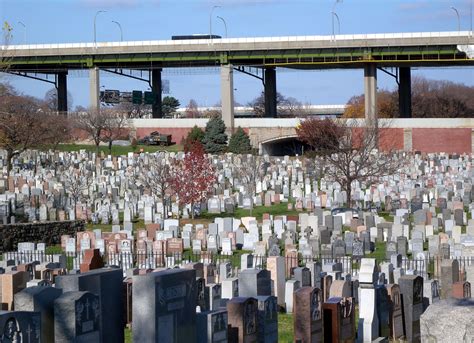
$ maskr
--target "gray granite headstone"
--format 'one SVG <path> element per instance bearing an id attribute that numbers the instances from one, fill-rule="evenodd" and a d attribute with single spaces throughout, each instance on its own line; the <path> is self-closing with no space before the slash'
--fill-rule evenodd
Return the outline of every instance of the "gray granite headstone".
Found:
<path id="1" fill-rule="evenodd" d="M 205 343 L 209 342 L 216 343 L 228 343 L 227 327 L 228 323 L 226 310 L 217 310 L 215 311 L 209 311 L 205 312 L 197 313 L 197 343 Z"/>
<path id="2" fill-rule="evenodd" d="M 175 343 L 182 342 L 195 342 L 196 338 L 196 271 L 192 269 L 171 269 L 142 275 L 133 276 L 133 342 L 154 342 L 158 343 L 167 342 Z"/>
<path id="3" fill-rule="evenodd" d="M 123 298 L 122 294 L 123 290 L 123 273 L 122 269 L 110 268 L 103 268 L 89 271 L 85 273 L 72 275 L 70 274 L 56 277 L 55 281 L 56 287 L 61 289 L 65 292 L 76 291 L 88 291 L 99 296 L 101 316 L 100 317 L 100 327 L 101 339 L 103 343 L 109 343 L 122 342 L 124 338 L 123 321 Z"/>
<path id="4" fill-rule="evenodd" d="M 55 337 L 54 342 L 60 343 L 73 342 L 83 343 L 94 342 L 101 342 L 100 326 L 101 312 L 100 308 L 101 306 L 99 297 L 89 292 L 77 292 L 73 291 L 64 293 L 54 301 L 54 331 Z"/>
<path id="5" fill-rule="evenodd" d="M 258 333 L 258 342 L 267 343 L 273 343 L 278 342 L 278 313 L 277 298 L 274 296 L 258 296 L 256 298 L 258 302 L 258 324 L 259 328 Z"/>
<path id="6" fill-rule="evenodd" d="M 37 343 L 41 342 L 41 320 L 40 313 L 36 312 L 14 311 L 15 312 L 4 311 L 0 311 L 0 342 L 11 343 L 20 342 Z"/>
<path id="7" fill-rule="evenodd" d="M 28 287 L 14 295 L 15 311 L 24 311 L 39 312 L 41 315 L 41 342 L 54 342 L 54 301 L 63 293 L 60 289 L 52 287 L 33 286 L 35 287 Z"/>
<path id="8" fill-rule="evenodd" d="M 239 275 L 239 297 L 248 297 L 263 296 L 267 296 L 271 295 L 271 284 L 270 271 L 266 270 L 254 269 L 247 269 L 242 271 Z"/>
<path id="9" fill-rule="evenodd" d="M 420 342 L 420 317 L 423 312 L 423 278 L 419 276 L 409 275 L 404 275 L 399 278 L 400 293 L 402 294 L 402 301 L 404 312 L 405 333 L 406 337 L 409 342 Z"/>

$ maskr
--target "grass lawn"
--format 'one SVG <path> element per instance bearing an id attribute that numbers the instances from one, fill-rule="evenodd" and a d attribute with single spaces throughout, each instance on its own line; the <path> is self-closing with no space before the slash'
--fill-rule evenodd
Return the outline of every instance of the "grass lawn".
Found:
<path id="1" fill-rule="evenodd" d="M 376 242 L 375 245 L 375 251 L 365 256 L 367 258 L 375 258 L 378 264 L 386 260 L 386 242 Z"/>
<path id="2" fill-rule="evenodd" d="M 294 334 L 293 317 L 291 314 L 279 313 L 278 316 L 278 342 L 284 343 L 293 342 L 294 340 Z"/>
<path id="3" fill-rule="evenodd" d="M 124 333 L 125 338 L 124 341 L 126 343 L 132 343 L 133 339 L 132 341 L 132 333 L 131 329 L 127 328 L 125 328 Z"/>
<path id="4" fill-rule="evenodd" d="M 145 152 L 167 151 L 174 152 L 183 151 L 183 146 L 176 144 L 169 146 L 154 146 L 138 145 L 134 151 L 133 146 L 112 146 L 112 155 L 115 156 L 126 155 L 130 152 L 140 152 L 142 149 L 144 153 Z M 95 152 L 96 150 L 95 145 L 69 144 L 60 144 L 57 148 L 57 150 L 67 152 L 83 150 Z M 107 155 L 109 154 L 108 146 L 99 146 L 99 150 Z"/>
<path id="5" fill-rule="evenodd" d="M 88 230 L 100 229 L 103 232 L 111 232 L 112 230 L 112 224 L 98 224 L 86 223 L 85 227 L 87 231 Z M 134 231 L 140 229 L 144 229 L 145 227 L 144 220 L 142 219 L 133 219 L 132 222 L 134 226 Z M 121 212 L 119 216 L 120 218 L 120 224 L 123 225 L 123 213 Z"/>

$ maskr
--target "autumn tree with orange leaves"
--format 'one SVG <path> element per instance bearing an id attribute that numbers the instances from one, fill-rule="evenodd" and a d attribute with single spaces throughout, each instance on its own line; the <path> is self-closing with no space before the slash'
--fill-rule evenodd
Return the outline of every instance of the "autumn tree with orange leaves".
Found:
<path id="1" fill-rule="evenodd" d="M 176 162 L 173 169 L 171 181 L 171 188 L 175 190 L 177 195 L 180 206 L 184 208 L 187 204 L 191 204 L 191 211 L 192 219 L 194 219 L 194 205 L 199 203 L 203 200 L 207 198 L 209 194 L 213 193 L 213 189 L 214 185 L 217 180 L 216 173 L 205 153 L 203 146 L 199 142 L 195 142 L 185 156 L 183 160 Z"/>

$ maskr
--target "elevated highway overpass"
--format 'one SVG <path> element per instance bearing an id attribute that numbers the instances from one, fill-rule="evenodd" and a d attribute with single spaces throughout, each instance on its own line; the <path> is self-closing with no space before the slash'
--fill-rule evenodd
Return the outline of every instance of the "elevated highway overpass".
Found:
<path id="1" fill-rule="evenodd" d="M 48 44 L 1 46 L 1 64 L 9 66 L 9 72 L 27 76 L 32 73 L 57 74 L 58 110 L 67 111 L 67 74 L 69 70 L 90 69 L 90 93 L 92 106 L 99 107 L 99 69 L 119 73 L 124 69 L 136 69 L 150 71 L 149 83 L 154 94 L 153 117 L 161 118 L 161 71 L 165 68 L 221 66 L 221 91 L 222 115 L 227 127 L 234 127 L 233 88 L 233 74 L 235 70 L 248 73 L 248 68 L 262 68 L 265 97 L 265 117 L 276 117 L 276 68 L 317 69 L 350 68 L 364 68 L 366 118 L 376 117 L 377 70 L 386 67 L 397 68 L 398 72 L 400 118 L 411 118 L 411 67 L 474 66 L 474 38 L 471 31 L 451 32 L 393 33 L 323 36 L 308 36 L 181 40 Z"/>

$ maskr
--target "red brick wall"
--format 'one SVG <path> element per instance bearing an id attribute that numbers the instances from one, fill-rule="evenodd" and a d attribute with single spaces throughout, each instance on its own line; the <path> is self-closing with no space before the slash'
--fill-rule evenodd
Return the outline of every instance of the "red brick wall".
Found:
<path id="1" fill-rule="evenodd" d="M 397 150 L 404 150 L 404 132 L 402 128 L 386 128 L 380 130 L 379 141 L 379 146 L 380 150 L 384 151 Z"/>
<path id="2" fill-rule="evenodd" d="M 414 151 L 419 151 L 428 153 L 435 152 L 458 153 L 471 153 L 472 148 L 471 145 L 471 128 L 438 128 L 434 129 L 426 128 L 412 128 L 412 147 Z"/>

